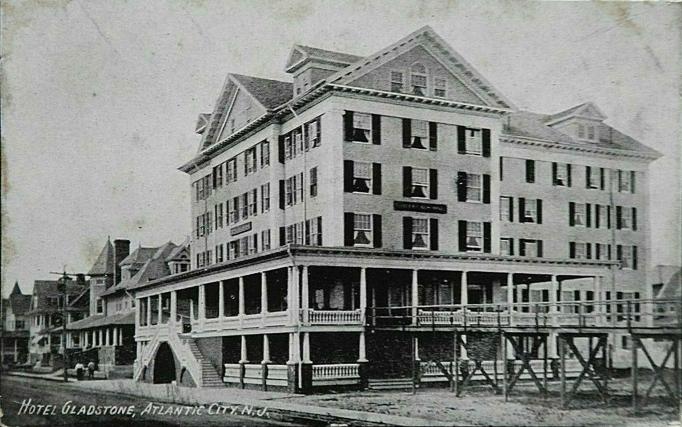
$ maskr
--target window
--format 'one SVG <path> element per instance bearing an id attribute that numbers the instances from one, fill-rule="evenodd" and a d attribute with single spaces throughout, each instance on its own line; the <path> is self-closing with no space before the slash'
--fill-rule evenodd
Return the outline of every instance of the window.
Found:
<path id="1" fill-rule="evenodd" d="M 482 202 L 482 184 L 481 175 L 477 174 L 472 174 L 466 173 L 467 180 L 466 181 L 466 202 Z"/>
<path id="2" fill-rule="evenodd" d="M 500 221 L 506 221 L 513 222 L 513 198 L 506 196 L 500 196 Z"/>
<path id="3" fill-rule="evenodd" d="M 220 244 L 215 246 L 216 259 L 216 263 L 220 263 L 224 261 L 224 248 L 223 244 Z"/>
<path id="4" fill-rule="evenodd" d="M 533 160 L 527 159 L 525 162 L 525 174 L 526 182 L 529 183 L 534 183 L 535 181 L 535 161 Z"/>
<path id="5" fill-rule="evenodd" d="M 240 255 L 239 240 L 234 240 L 229 243 L 229 253 L 228 255 L 230 259 L 234 259 L 239 257 Z"/>
<path id="6" fill-rule="evenodd" d="M 250 194 L 249 199 L 249 215 L 252 216 L 256 216 L 258 211 L 257 206 L 257 200 L 258 202 L 257 193 L 257 189 L 253 189 L 249 194 Z"/>
<path id="7" fill-rule="evenodd" d="M 303 202 L 304 198 L 304 189 L 303 174 L 302 172 L 294 176 L 294 203 Z"/>
<path id="8" fill-rule="evenodd" d="M 369 194 L 371 192 L 372 184 L 372 164 L 363 162 L 353 162 L 353 174 L 352 191 L 355 193 L 365 193 Z"/>
<path id="9" fill-rule="evenodd" d="M 305 244 L 308 245 L 317 246 L 322 244 L 322 240 L 321 217 L 317 217 L 307 220 L 306 221 L 306 227 Z"/>
<path id="10" fill-rule="evenodd" d="M 269 250 L 271 247 L 271 240 L 270 231 L 269 229 L 267 230 L 263 230 L 261 233 L 261 241 L 262 251 Z"/>
<path id="11" fill-rule="evenodd" d="M 247 219 L 249 215 L 249 194 L 247 193 L 243 193 L 240 198 L 241 214 L 242 219 Z"/>
<path id="12" fill-rule="evenodd" d="M 583 139 L 585 138 L 585 126 L 582 124 L 578 124 L 578 138 Z"/>
<path id="13" fill-rule="evenodd" d="M 520 242 L 519 252 L 521 256 L 532 257 L 542 257 L 541 250 L 541 241 L 537 240 L 533 240 L 521 239 Z"/>
<path id="14" fill-rule="evenodd" d="M 571 254 L 570 258 L 577 259 L 587 259 L 587 244 L 583 242 L 576 242 L 572 244 L 574 248 L 573 250 L 573 254 Z"/>
<path id="15" fill-rule="evenodd" d="M 617 209 L 617 213 L 619 218 L 617 218 L 619 223 L 618 229 L 629 229 L 633 228 L 632 213 L 632 209 L 618 206 Z"/>
<path id="16" fill-rule="evenodd" d="M 314 148 L 321 145 L 321 138 L 320 119 L 319 117 L 314 120 L 306 124 L 305 145 L 306 151 L 310 147 Z"/>
<path id="17" fill-rule="evenodd" d="M 232 182 L 236 182 L 237 180 L 237 160 L 236 158 L 232 158 L 226 162 L 226 183 Z"/>
<path id="18" fill-rule="evenodd" d="M 356 246 L 372 246 L 372 216 L 369 214 L 359 214 L 357 212 L 354 216 L 354 229 L 353 244 Z"/>
<path id="19" fill-rule="evenodd" d="M 466 128 L 465 133 L 465 154 L 474 155 L 482 155 L 482 130 L 478 129 Z"/>
<path id="20" fill-rule="evenodd" d="M 219 203 L 219 204 L 214 205 L 214 209 L 215 227 L 216 229 L 224 227 L 223 226 L 223 203 Z"/>
<path id="21" fill-rule="evenodd" d="M 410 193 L 410 197 L 421 198 L 427 198 L 429 193 L 429 173 L 428 169 L 412 168 L 411 173 L 412 177 Z"/>
<path id="22" fill-rule="evenodd" d="M 293 195 L 292 182 L 292 178 L 289 178 L 284 181 L 285 196 L 285 200 L 286 206 L 292 206 L 293 204 Z"/>
<path id="23" fill-rule="evenodd" d="M 595 205 L 597 212 L 597 222 L 600 228 L 610 228 L 609 223 L 610 223 L 608 215 L 610 211 L 610 207 L 608 206 Z"/>
<path id="24" fill-rule="evenodd" d="M 584 204 L 576 203 L 574 208 L 573 221 L 574 225 L 579 226 L 585 226 L 586 224 L 586 205 Z"/>
<path id="25" fill-rule="evenodd" d="M 102 299 L 98 297 L 96 300 L 96 309 L 97 313 L 103 313 L 103 301 Z"/>
<path id="26" fill-rule="evenodd" d="M 570 178 L 570 173 L 571 173 L 569 164 L 561 163 L 553 163 L 553 185 L 558 186 L 566 186 L 571 187 Z"/>
<path id="27" fill-rule="evenodd" d="M 425 67 L 421 64 L 417 63 L 411 67 L 411 78 L 412 94 L 419 96 L 425 96 L 427 93 L 427 71 Z"/>
<path id="28" fill-rule="evenodd" d="M 261 212 L 264 213 L 269 211 L 270 209 L 270 185 L 271 184 L 268 183 L 261 185 Z"/>
<path id="29" fill-rule="evenodd" d="M 403 72 L 395 71 L 391 71 L 390 76 L 390 86 L 391 84 L 390 91 L 393 92 L 403 92 L 404 86 L 404 77 Z"/>
<path id="30" fill-rule="evenodd" d="M 266 140 L 260 143 L 260 164 L 261 168 L 262 168 L 269 165 L 270 163 L 270 146 L 269 141 Z"/>
<path id="31" fill-rule="evenodd" d="M 250 236 L 248 236 L 248 254 L 253 254 L 257 253 L 257 244 L 258 236 L 257 234 L 253 234 Z"/>
<path id="32" fill-rule="evenodd" d="M 292 139 L 291 134 L 287 134 L 284 138 L 284 147 L 285 159 L 288 159 L 287 160 L 292 158 Z"/>
<path id="33" fill-rule="evenodd" d="M 294 158 L 298 153 L 303 153 L 304 149 L 303 138 L 303 133 L 302 128 L 298 128 L 293 131 L 293 137 L 292 146 L 293 150 L 292 155 Z"/>
<path id="34" fill-rule="evenodd" d="M 248 175 L 257 171 L 257 167 L 256 146 L 248 149 L 244 152 L 245 164 L 244 166 L 245 170 L 245 175 Z"/>
<path id="35" fill-rule="evenodd" d="M 622 269 L 630 269 L 637 270 L 636 246 L 631 246 L 617 245 L 617 260 L 620 261 Z"/>
<path id="36" fill-rule="evenodd" d="M 587 128 L 587 139 L 591 140 L 595 140 L 595 126 L 593 125 L 588 125 Z"/>
<path id="37" fill-rule="evenodd" d="M 592 169 L 590 166 L 586 166 L 586 188 L 592 189 L 596 189 L 600 188 L 601 176 L 604 170 L 599 168 L 600 174 L 594 173 L 598 171 Z"/>
<path id="38" fill-rule="evenodd" d="M 217 188 L 222 187 L 223 183 L 223 164 L 214 167 L 213 170 L 212 177 L 213 175 L 213 189 Z"/>
<path id="39" fill-rule="evenodd" d="M 483 230 L 482 223 L 480 222 L 467 221 L 467 239 L 466 243 L 467 247 L 467 251 L 476 252 L 481 252 L 483 248 Z"/>
<path id="40" fill-rule="evenodd" d="M 230 223 L 233 224 L 238 222 L 239 220 L 239 197 L 234 197 L 231 204 L 231 207 L 229 215 L 230 217 Z"/>
<path id="41" fill-rule="evenodd" d="M 371 115 L 363 113 L 353 113 L 353 120 L 352 141 L 356 142 L 360 142 L 369 143 L 371 140 Z"/>
<path id="42" fill-rule="evenodd" d="M 246 256 L 249 254 L 249 250 L 250 240 L 248 236 L 245 236 L 240 239 L 239 240 L 239 249 L 240 253 L 239 256 L 241 257 Z"/>
<path id="43" fill-rule="evenodd" d="M 524 203 L 523 204 L 523 217 L 521 222 L 528 223 L 542 223 L 539 219 L 539 214 L 541 202 L 537 199 L 522 199 Z"/>
<path id="44" fill-rule="evenodd" d="M 317 195 L 317 167 L 313 167 L 315 168 L 310 169 L 309 173 L 310 193 L 310 197 L 316 197 Z"/>
<path id="45" fill-rule="evenodd" d="M 435 79 L 434 77 L 434 94 L 436 97 L 445 98 L 447 95 L 447 80 L 444 78 L 440 78 L 436 77 Z"/>
<path id="46" fill-rule="evenodd" d="M 429 124 L 427 121 L 417 120 L 412 120 L 411 129 L 411 135 L 410 148 L 421 149 L 427 149 L 429 135 L 428 132 L 429 128 Z"/>
<path id="47" fill-rule="evenodd" d="M 501 238 L 500 241 L 500 254 L 508 256 L 513 255 L 513 239 L 511 238 Z"/>
<path id="48" fill-rule="evenodd" d="M 428 219 L 424 218 L 412 218 L 412 249 L 428 249 L 429 235 L 429 223 Z"/>
<path id="49" fill-rule="evenodd" d="M 633 172 L 618 170 L 618 186 L 619 192 L 634 193 L 634 184 L 635 172 Z"/>

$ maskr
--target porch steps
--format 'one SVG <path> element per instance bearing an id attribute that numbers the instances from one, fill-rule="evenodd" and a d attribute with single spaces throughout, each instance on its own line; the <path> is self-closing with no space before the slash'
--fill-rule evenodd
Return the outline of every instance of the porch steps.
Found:
<path id="1" fill-rule="evenodd" d="M 202 382 L 201 387 L 224 387 L 225 385 L 222 379 L 218 374 L 215 368 L 205 357 L 198 347 L 194 339 L 188 339 L 187 342 L 190 350 L 196 360 L 200 363 L 202 375 Z"/>
<path id="2" fill-rule="evenodd" d="M 368 390 L 400 390 L 411 389 L 412 385 L 412 379 L 408 378 L 395 378 L 391 379 L 368 379 Z"/>

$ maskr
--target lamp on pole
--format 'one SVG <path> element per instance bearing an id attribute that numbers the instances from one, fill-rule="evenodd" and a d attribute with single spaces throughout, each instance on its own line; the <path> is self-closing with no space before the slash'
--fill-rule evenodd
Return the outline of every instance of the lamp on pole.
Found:
<path id="1" fill-rule="evenodd" d="M 50 272 L 50 274 L 57 274 L 62 276 L 58 281 L 57 287 L 59 292 L 63 294 L 62 313 L 62 325 L 61 344 L 63 351 L 63 381 L 68 383 L 68 354 L 66 344 L 67 311 L 67 302 L 68 298 L 67 281 L 71 279 L 71 275 L 77 275 L 80 273 L 67 273 L 64 268 L 64 272 Z M 61 285 L 59 281 L 59 280 L 61 280 Z"/>

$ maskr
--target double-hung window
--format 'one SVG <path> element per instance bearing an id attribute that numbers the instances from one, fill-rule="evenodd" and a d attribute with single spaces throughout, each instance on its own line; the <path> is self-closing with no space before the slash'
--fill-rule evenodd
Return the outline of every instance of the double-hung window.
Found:
<path id="1" fill-rule="evenodd" d="M 539 247 L 541 242 L 538 240 L 533 240 L 521 239 L 520 244 L 520 255 L 528 257 L 539 257 L 541 256 Z"/>
<path id="2" fill-rule="evenodd" d="M 466 202 L 482 202 L 482 184 L 481 175 L 477 174 L 473 174 L 467 173 L 466 192 Z"/>
<path id="3" fill-rule="evenodd" d="M 523 213 L 524 217 L 522 222 L 533 223 L 538 222 L 538 199 L 524 199 L 524 209 Z"/>
<path id="4" fill-rule="evenodd" d="M 353 115 L 353 124 L 352 141 L 356 142 L 369 143 L 371 142 L 371 122 L 372 122 L 370 114 L 356 112 Z"/>
<path id="5" fill-rule="evenodd" d="M 410 192 L 410 197 L 419 198 L 427 198 L 429 194 L 429 170 L 427 169 L 414 168 L 411 170 L 412 180 Z"/>
<path id="6" fill-rule="evenodd" d="M 429 142 L 428 137 L 429 139 L 429 124 L 427 121 L 419 120 L 412 120 L 411 129 L 411 133 L 410 148 L 421 149 L 426 150 L 428 146 Z"/>
<path id="7" fill-rule="evenodd" d="M 266 140 L 260 143 L 260 164 L 261 168 L 262 168 L 269 165 L 270 163 L 270 146 L 269 141 Z"/>
<path id="8" fill-rule="evenodd" d="M 575 204 L 574 213 L 574 218 L 573 216 L 574 225 L 579 226 L 585 226 L 586 224 L 586 205 L 581 203 L 577 203 Z"/>
<path id="9" fill-rule="evenodd" d="M 634 193 L 633 188 L 633 179 L 634 172 L 625 171 L 621 170 L 618 170 L 618 191 L 628 193 Z"/>
<path id="10" fill-rule="evenodd" d="M 261 212 L 264 213 L 269 211 L 270 209 L 270 185 L 271 184 L 268 183 L 261 185 Z"/>
<path id="11" fill-rule="evenodd" d="M 600 181 L 601 177 L 600 174 L 602 169 L 597 169 L 586 166 L 586 187 L 590 189 L 596 189 L 600 188 Z"/>
<path id="12" fill-rule="evenodd" d="M 317 185 L 317 167 L 315 167 L 310 169 L 309 173 L 310 197 L 316 197 L 318 188 Z"/>
<path id="13" fill-rule="evenodd" d="M 355 213 L 354 218 L 354 229 L 353 242 L 355 246 L 365 246 L 372 247 L 372 216 L 369 214 L 363 214 Z"/>
<path id="14" fill-rule="evenodd" d="M 504 196 L 500 196 L 500 220 L 504 221 L 513 222 L 513 216 L 512 197 Z"/>
<path id="15" fill-rule="evenodd" d="M 257 215 L 257 189 L 253 189 L 250 193 L 249 202 L 249 216 L 253 216 Z"/>
<path id="16" fill-rule="evenodd" d="M 631 229 L 632 227 L 632 209 L 623 207 L 623 208 L 619 209 L 620 213 L 620 229 Z"/>
<path id="17" fill-rule="evenodd" d="M 261 233 L 261 245 L 262 251 L 269 250 L 271 247 L 270 231 L 269 229 L 267 230 L 263 230 Z"/>
<path id="18" fill-rule="evenodd" d="M 467 239 L 466 243 L 467 247 L 467 251 L 474 252 L 482 252 L 483 248 L 483 227 L 481 222 L 467 221 Z"/>
<path id="19" fill-rule="evenodd" d="M 293 157 L 292 154 L 293 149 L 292 146 L 292 137 L 291 132 L 284 137 L 284 151 L 285 159 L 289 160 Z"/>
<path id="20" fill-rule="evenodd" d="M 231 224 L 237 223 L 239 220 L 239 199 L 238 197 L 234 197 L 230 206 L 230 210 L 229 215 Z"/>
<path id="21" fill-rule="evenodd" d="M 435 79 L 434 77 L 434 96 L 436 97 L 445 98 L 447 95 L 447 79 L 443 78 L 436 77 Z"/>
<path id="22" fill-rule="evenodd" d="M 245 175 L 251 174 L 257 171 L 257 164 L 256 147 L 254 147 L 247 149 L 244 156 L 245 158 Z"/>
<path id="23" fill-rule="evenodd" d="M 304 198 L 304 191 L 303 174 L 302 172 L 294 176 L 294 192 L 295 190 L 294 199 L 294 203 L 303 202 Z"/>
<path id="24" fill-rule="evenodd" d="M 321 142 L 320 121 L 320 117 L 310 122 L 306 126 L 306 151 L 310 147 L 314 148 L 320 146 Z"/>
<path id="25" fill-rule="evenodd" d="M 553 184 L 556 186 L 570 186 L 569 179 L 569 171 L 570 166 L 565 163 L 553 163 L 554 169 Z"/>
<path id="26" fill-rule="evenodd" d="M 285 180 L 285 198 L 286 204 L 287 206 L 291 206 L 294 204 L 292 182 L 292 178 L 289 178 Z"/>
<path id="27" fill-rule="evenodd" d="M 573 258 L 576 259 L 586 259 L 587 257 L 586 243 L 582 242 L 575 242 L 574 245 L 574 254 Z"/>
<path id="28" fill-rule="evenodd" d="M 513 242 L 512 238 L 501 238 L 500 241 L 500 254 L 510 256 L 508 255 L 513 255 Z"/>
<path id="29" fill-rule="evenodd" d="M 243 193 L 241 196 L 241 215 L 242 219 L 244 219 L 248 218 L 249 214 L 249 196 L 248 191 L 247 193 Z"/>
<path id="30" fill-rule="evenodd" d="M 391 71 L 390 76 L 390 92 L 403 92 L 404 88 L 404 76 L 403 72 L 397 71 Z"/>
<path id="31" fill-rule="evenodd" d="M 465 128 L 465 153 L 469 155 L 482 155 L 482 129 Z"/>
<path id="32" fill-rule="evenodd" d="M 372 164 L 364 162 L 353 162 L 353 174 L 352 191 L 355 193 L 371 193 L 372 185 Z"/>
<path id="33" fill-rule="evenodd" d="M 412 249 L 428 249 L 429 235 L 429 222 L 427 218 L 412 218 Z"/>
<path id="34" fill-rule="evenodd" d="M 237 161 L 236 157 L 231 159 L 227 161 L 226 172 L 227 170 L 226 177 L 226 181 L 227 183 L 232 182 L 236 182 L 237 180 Z"/>
<path id="35" fill-rule="evenodd" d="M 427 96 L 427 72 L 426 68 L 422 64 L 416 63 L 411 68 L 411 77 L 412 94 L 419 96 Z"/>

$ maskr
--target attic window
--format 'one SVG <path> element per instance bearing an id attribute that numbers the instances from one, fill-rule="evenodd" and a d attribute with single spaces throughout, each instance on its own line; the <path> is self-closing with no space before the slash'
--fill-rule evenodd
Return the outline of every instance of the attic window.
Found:
<path id="1" fill-rule="evenodd" d="M 435 78 L 434 81 L 434 95 L 437 97 L 445 98 L 447 95 L 447 80 L 444 78 Z"/>
<path id="2" fill-rule="evenodd" d="M 402 72 L 396 71 L 392 71 L 391 74 L 390 85 L 391 83 L 391 89 L 389 89 L 393 92 L 402 92 L 404 88 L 404 76 Z"/>
<path id="3" fill-rule="evenodd" d="M 427 92 L 427 70 L 422 64 L 418 63 L 411 66 L 411 79 L 412 91 L 414 95 L 425 96 Z"/>

